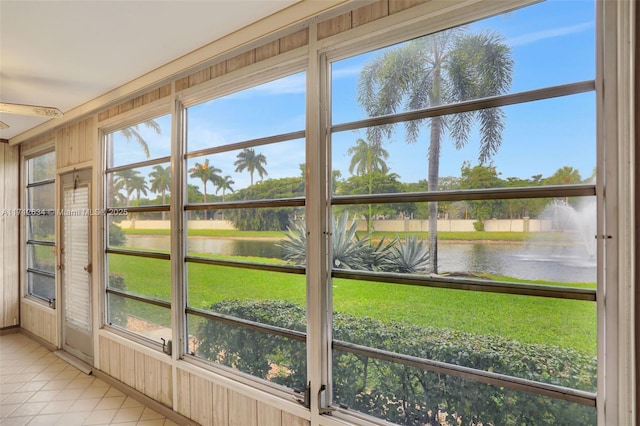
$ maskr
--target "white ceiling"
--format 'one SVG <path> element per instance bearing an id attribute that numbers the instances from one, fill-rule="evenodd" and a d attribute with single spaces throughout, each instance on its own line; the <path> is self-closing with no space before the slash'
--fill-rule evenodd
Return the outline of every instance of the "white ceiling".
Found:
<path id="1" fill-rule="evenodd" d="M 56 107 L 66 112 L 192 51 L 300 1 L 298 0 L 143 0 L 138 1 L 118 0 L 49 0 L 41 1 L 19 0 L 0 0 L 0 102 L 16 103 Z M 0 120 L 9 125 L 9 129 L 0 129 L 0 139 L 8 139 L 42 123 L 49 119 L 2 113 Z"/>

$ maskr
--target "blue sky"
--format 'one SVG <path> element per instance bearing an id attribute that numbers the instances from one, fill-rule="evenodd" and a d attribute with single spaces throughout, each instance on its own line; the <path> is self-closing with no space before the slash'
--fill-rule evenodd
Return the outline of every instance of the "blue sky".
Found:
<path id="1" fill-rule="evenodd" d="M 514 63 L 512 92 L 592 79 L 595 75 L 595 44 L 594 3 L 586 0 L 552 0 L 468 25 L 468 31 L 474 32 L 488 29 L 500 33 L 511 50 Z M 503 178 L 514 177 L 528 178 L 535 174 L 550 175 L 560 167 L 571 166 L 578 169 L 583 177 L 590 176 L 595 165 L 595 93 L 587 93 L 573 96 L 518 105 L 502 108 L 507 115 L 502 146 L 492 160 Z M 297 74 L 189 108 L 187 130 L 189 151 L 305 129 L 305 73 Z M 366 114 L 357 101 L 357 83 L 361 67 L 375 57 L 377 51 L 337 62 L 332 65 L 333 79 L 333 120 L 335 124 L 366 118 Z M 386 164 L 405 182 L 414 182 L 427 177 L 427 161 L 428 131 L 424 130 L 416 144 L 408 144 L 400 125 L 391 139 L 384 144 L 391 155 Z M 304 162 L 304 140 L 298 140 L 255 148 L 267 157 L 268 178 L 299 176 L 299 164 Z M 459 176 L 462 163 L 467 160 L 473 165 L 478 163 L 478 135 L 475 131 L 464 149 L 456 150 L 448 137 L 443 140 L 439 176 Z M 365 131 L 348 131 L 333 135 L 333 168 L 341 170 L 343 177 L 348 177 L 349 156 L 345 153 Z M 189 160 L 188 167 L 207 158 L 226 175 L 231 175 L 237 189 L 249 186 L 249 174 L 236 172 L 233 165 L 237 151 Z M 170 119 L 166 116 L 156 119 L 162 126 L 162 135 L 158 136 L 142 125 L 138 129 L 149 142 L 152 159 L 169 154 Z M 116 164 L 145 160 L 134 142 L 126 143 L 116 136 Z M 189 181 L 201 187 L 201 182 Z M 213 192 L 210 184 L 207 192 Z"/>

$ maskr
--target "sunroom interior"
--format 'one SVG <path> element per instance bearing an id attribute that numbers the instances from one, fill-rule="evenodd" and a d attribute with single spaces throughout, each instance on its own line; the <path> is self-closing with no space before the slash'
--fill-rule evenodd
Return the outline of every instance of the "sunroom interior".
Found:
<path id="1" fill-rule="evenodd" d="M 176 422 L 207 425 L 456 425 L 637 424 L 637 252 L 637 97 L 638 7 L 633 1 L 549 0 L 349 0 L 82 2 L 0 1 L 0 339 L 20 333 L 129 394 L 153 404 Z M 0 404 L 12 391 L 0 380 Z M 61 115 L 54 118 L 39 106 L 59 108 Z M 15 372 L 3 368 L 0 349 L 0 379 Z M 15 105 L 28 105 L 26 116 Z"/>

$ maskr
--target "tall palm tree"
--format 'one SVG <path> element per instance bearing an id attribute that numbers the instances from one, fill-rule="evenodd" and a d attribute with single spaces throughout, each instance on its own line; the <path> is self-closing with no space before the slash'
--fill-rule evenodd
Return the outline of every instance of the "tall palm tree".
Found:
<path id="1" fill-rule="evenodd" d="M 146 181 L 145 177 L 137 174 L 137 171 L 135 176 L 132 177 L 129 182 L 129 190 L 131 193 L 136 192 L 136 199 L 139 203 L 141 194 L 146 196 L 148 192 L 149 188 Z"/>
<path id="2" fill-rule="evenodd" d="M 257 172 L 261 179 L 268 174 L 263 165 L 267 164 L 266 157 L 260 153 L 257 154 L 253 148 L 243 149 L 237 156 L 237 159 L 234 163 L 236 173 L 237 172 L 242 172 L 246 169 L 249 173 L 251 186 L 253 186 L 254 180 L 254 173 Z"/>
<path id="3" fill-rule="evenodd" d="M 170 190 L 171 177 L 170 176 L 170 166 L 164 167 L 160 165 L 153 166 L 154 171 L 150 173 L 150 190 L 156 193 L 160 193 L 162 198 L 162 204 L 166 204 L 166 192 Z M 162 219 L 165 220 L 166 218 L 166 213 L 164 210 L 162 213 Z"/>
<path id="4" fill-rule="evenodd" d="M 196 162 L 193 167 L 189 169 L 190 177 L 193 178 L 198 178 L 202 180 L 203 186 L 203 200 L 205 204 L 207 201 L 207 183 L 210 181 L 214 183 L 214 184 L 219 177 L 218 173 L 222 171 L 221 170 L 209 164 L 209 159 L 206 159 L 204 163 L 200 163 Z M 205 212 L 205 219 L 209 216 L 205 210 Z"/>
<path id="5" fill-rule="evenodd" d="M 229 175 L 227 175 L 219 178 L 217 183 L 216 194 L 217 194 L 219 190 L 222 190 L 222 200 L 224 203 L 225 199 L 225 196 L 226 190 L 231 190 L 229 191 L 234 192 L 234 190 L 231 185 L 235 184 L 235 182 Z"/>
<path id="6" fill-rule="evenodd" d="M 373 173 L 377 171 L 386 174 L 388 171 L 388 167 L 385 161 L 389 156 L 388 152 L 382 147 L 381 143 L 371 143 L 360 138 L 356 141 L 356 145 L 348 149 L 347 153 L 352 156 L 349 168 L 349 172 L 353 174 L 355 169 L 357 175 L 368 177 L 368 193 L 371 194 L 373 189 Z M 368 205 L 367 227 L 369 232 L 373 232 L 372 221 L 372 204 Z"/>
<path id="7" fill-rule="evenodd" d="M 146 158 L 150 158 L 150 153 L 149 148 L 147 143 L 140 133 L 139 130 L 139 123 L 120 130 L 120 132 L 128 141 L 135 140 L 140 146 L 143 150 L 146 156 Z M 154 130 L 156 134 L 161 134 L 161 126 L 153 119 L 142 122 L 145 126 Z"/>
<path id="8" fill-rule="evenodd" d="M 513 63 L 510 50 L 500 35 L 488 31 L 475 34 L 469 33 L 463 28 L 456 28 L 413 40 L 399 47 L 385 51 L 364 67 L 361 73 L 358 85 L 358 100 L 371 117 L 393 113 L 402 108 L 412 110 L 506 93 L 510 86 Z M 447 130 L 458 150 L 467 143 L 474 119 L 479 122 L 480 144 L 479 162 L 484 163 L 497 151 L 502 141 L 501 132 L 504 126 L 504 114 L 499 107 L 405 122 L 408 142 L 415 143 L 424 124 L 429 128 L 428 171 L 428 191 L 438 191 L 440 149 L 441 142 Z M 432 201 L 429 205 L 429 232 L 430 272 L 437 273 L 437 203 Z M 368 128 L 368 137 L 374 143 L 381 143 L 383 137 L 390 137 L 393 131 L 393 124 Z"/>
<path id="9" fill-rule="evenodd" d="M 128 169 L 119 171 L 114 174 L 114 194 L 119 194 L 123 189 L 125 193 L 124 200 L 126 205 L 130 205 L 131 197 L 134 191 L 133 181 L 136 176 L 139 176 L 139 171 L 132 169 Z"/>

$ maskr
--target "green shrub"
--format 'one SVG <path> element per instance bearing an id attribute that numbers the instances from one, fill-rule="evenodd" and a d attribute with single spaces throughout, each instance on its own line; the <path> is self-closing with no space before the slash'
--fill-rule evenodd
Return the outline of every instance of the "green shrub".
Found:
<path id="1" fill-rule="evenodd" d="M 596 424 L 596 412 L 594 408 L 542 396 L 472 381 L 354 354 L 333 350 L 333 390 L 335 403 L 390 421 L 405 425 L 425 424 L 438 425 L 460 424 L 465 425 L 583 425 Z M 427 328 L 338 313 L 334 313 L 333 326 L 334 339 L 412 356 L 593 392 L 596 386 L 596 360 L 578 351 L 547 346 L 520 343 L 499 337 L 478 335 L 445 329 Z M 215 321 L 206 321 L 196 331 L 199 356 L 298 389 L 303 388 L 306 378 L 306 355 L 303 343 Z M 252 302 L 223 301 L 211 306 L 210 311 L 299 331 L 306 330 L 304 309 L 289 302 L 272 301 Z M 274 366 L 281 366 L 277 371 L 286 372 L 273 378 Z"/>
<path id="2" fill-rule="evenodd" d="M 121 227 L 113 223 L 109 224 L 109 231 L 108 242 L 109 246 L 120 246 L 124 245 L 126 241 L 126 237 Z"/>
<path id="3" fill-rule="evenodd" d="M 475 231 L 481 232 L 485 231 L 484 221 L 480 220 L 478 221 L 473 222 L 473 224 Z"/>

